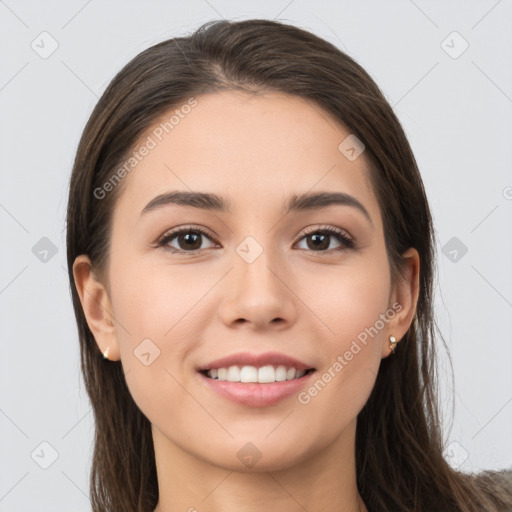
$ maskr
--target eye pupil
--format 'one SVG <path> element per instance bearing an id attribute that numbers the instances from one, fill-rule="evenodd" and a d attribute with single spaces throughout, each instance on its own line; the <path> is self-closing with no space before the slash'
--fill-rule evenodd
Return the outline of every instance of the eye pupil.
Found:
<path id="1" fill-rule="evenodd" d="M 325 249 L 329 247 L 329 238 L 328 234 L 327 236 L 323 234 L 313 234 L 311 235 L 310 235 L 309 239 L 314 239 L 315 243 L 311 247 L 308 242 L 308 246 L 310 246 L 310 247 L 318 249 L 318 248 Z M 319 244 L 315 242 L 319 241 L 320 236 L 324 240 L 321 240 Z M 327 244 L 325 244 L 325 241 L 327 241 Z"/>
<path id="2" fill-rule="evenodd" d="M 182 242 L 187 242 L 183 244 L 183 245 L 190 249 L 194 250 L 195 249 L 199 249 L 201 245 L 200 241 L 197 243 L 201 236 L 201 234 L 192 232 L 188 232 L 186 233 L 180 234 L 178 238 L 179 238 L 180 246 Z M 191 237 L 196 239 L 192 241 L 194 242 L 195 240 L 195 244 L 191 245 L 189 242 L 191 241 Z"/>

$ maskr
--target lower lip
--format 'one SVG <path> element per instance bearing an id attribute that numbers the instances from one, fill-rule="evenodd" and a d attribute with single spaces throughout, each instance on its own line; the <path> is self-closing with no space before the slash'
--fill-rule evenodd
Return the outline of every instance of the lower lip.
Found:
<path id="1" fill-rule="evenodd" d="M 211 389 L 220 395 L 236 403 L 252 407 L 263 407 L 273 405 L 299 392 L 310 380 L 310 378 L 317 372 L 313 371 L 297 379 L 271 383 L 247 383 L 223 381 L 210 378 L 201 373 L 198 373 L 204 383 Z"/>

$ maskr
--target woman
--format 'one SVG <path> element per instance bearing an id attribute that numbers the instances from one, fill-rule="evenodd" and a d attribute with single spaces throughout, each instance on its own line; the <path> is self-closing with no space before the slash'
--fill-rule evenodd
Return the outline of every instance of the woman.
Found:
<path id="1" fill-rule="evenodd" d="M 434 235 L 430 211 L 414 156 L 396 116 L 372 79 L 356 62 L 326 41 L 293 26 L 265 20 L 208 22 L 190 36 L 166 40 L 139 54 L 116 75 L 90 117 L 79 145 L 71 179 L 67 220 L 68 269 L 81 346 L 82 371 L 95 414 L 96 426 L 90 497 L 95 511 L 255 510 L 434 511 L 512 510 L 510 475 L 489 472 L 475 476 L 455 472 L 444 459 L 435 383 L 435 324 L 433 311 Z"/>

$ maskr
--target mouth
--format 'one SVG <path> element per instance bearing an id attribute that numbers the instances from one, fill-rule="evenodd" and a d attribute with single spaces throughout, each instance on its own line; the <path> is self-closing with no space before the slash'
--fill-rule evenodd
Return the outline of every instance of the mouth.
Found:
<path id="1" fill-rule="evenodd" d="M 225 381 L 235 383 L 247 383 L 270 384 L 287 381 L 298 380 L 316 371 L 316 368 L 298 369 L 292 366 L 288 367 L 283 365 L 268 365 L 259 367 L 247 365 L 242 366 L 238 365 L 233 366 L 198 370 L 201 374 L 210 379 L 220 381 Z"/>
<path id="2" fill-rule="evenodd" d="M 235 404 L 253 408 L 261 408 L 271 406 L 277 406 L 280 402 L 291 398 L 311 383 L 317 369 L 311 368 L 297 369 L 291 366 L 287 367 L 283 365 L 250 366 L 232 365 L 233 366 L 208 369 L 204 368 L 196 370 L 200 380 L 207 390 Z"/>

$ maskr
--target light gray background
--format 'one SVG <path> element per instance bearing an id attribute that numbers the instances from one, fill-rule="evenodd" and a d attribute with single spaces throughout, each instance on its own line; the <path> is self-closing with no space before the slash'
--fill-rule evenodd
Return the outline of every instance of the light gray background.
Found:
<path id="1" fill-rule="evenodd" d="M 116 72 L 140 51 L 166 38 L 186 34 L 210 19 L 274 18 L 303 27 L 329 40 L 358 61 L 378 83 L 400 118 L 417 158 L 431 204 L 439 242 L 438 318 L 453 357 L 455 381 L 455 416 L 451 418 L 451 391 L 446 358 L 442 358 L 443 407 L 447 414 L 445 419 L 446 455 L 452 464 L 465 471 L 512 466 L 512 347 L 512 182 L 510 141 L 512 132 L 512 4 L 511 0 L 453 1 L 270 1 L 196 0 L 188 2 L 140 1 L 0 1 L 0 153 L 1 163 L 0 214 L 1 236 L 0 284 L 1 344 L 0 371 L 0 511 L 89 511 L 88 482 L 93 427 L 91 410 L 79 373 L 78 342 L 66 275 L 64 219 L 71 166 L 81 132 L 96 101 Z M 45 236 L 56 246 L 57 253 L 43 261 L 38 242 Z M 468 248 L 465 255 L 449 246 L 443 255 L 442 248 L 454 237 Z M 31 46 L 49 51 L 53 38 L 59 47 L 45 60 Z M 457 57 L 466 40 L 469 48 Z"/>

